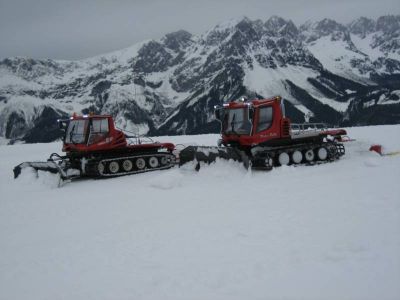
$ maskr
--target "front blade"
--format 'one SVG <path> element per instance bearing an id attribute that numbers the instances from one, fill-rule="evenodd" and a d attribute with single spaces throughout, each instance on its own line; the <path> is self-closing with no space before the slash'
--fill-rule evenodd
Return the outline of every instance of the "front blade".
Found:
<path id="1" fill-rule="evenodd" d="M 232 147 L 193 146 L 188 146 L 179 153 L 179 166 L 191 161 L 204 162 L 209 164 L 213 162 L 218 158 L 237 161 L 242 162 L 246 169 L 249 167 L 249 161 L 248 157 L 244 152 Z"/>
<path id="2" fill-rule="evenodd" d="M 14 174 L 14 178 L 17 178 L 21 173 L 22 169 L 27 168 L 32 168 L 37 171 L 46 171 L 55 174 L 60 174 L 61 179 L 65 180 L 69 178 L 71 176 L 68 176 L 67 171 L 62 168 L 59 163 L 57 163 L 53 161 L 48 161 L 46 162 L 24 162 L 16 166 L 13 170 Z"/>

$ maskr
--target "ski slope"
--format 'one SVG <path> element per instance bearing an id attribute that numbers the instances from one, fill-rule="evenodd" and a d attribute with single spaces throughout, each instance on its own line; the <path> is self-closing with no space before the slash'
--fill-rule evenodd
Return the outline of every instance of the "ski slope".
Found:
<path id="1" fill-rule="evenodd" d="M 367 150 L 372 143 L 382 143 L 388 152 L 400 150 L 400 125 L 348 128 L 349 135 L 358 141 L 346 144 L 346 155 L 337 162 L 309 167 L 281 167 L 268 172 L 246 171 L 239 163 L 222 161 L 203 167 L 197 173 L 191 165 L 163 171 L 103 180 L 83 180 L 69 183 L 58 189 L 56 176 L 41 173 L 38 179 L 33 172 L 25 171 L 16 181 L 12 177 L 12 168 L 22 161 L 41 160 L 60 149 L 60 143 L 0 146 L 0 299 L 223 299 L 400 299 L 400 155 L 381 157 Z M 160 137 L 160 141 L 215 145 L 218 135 Z"/>

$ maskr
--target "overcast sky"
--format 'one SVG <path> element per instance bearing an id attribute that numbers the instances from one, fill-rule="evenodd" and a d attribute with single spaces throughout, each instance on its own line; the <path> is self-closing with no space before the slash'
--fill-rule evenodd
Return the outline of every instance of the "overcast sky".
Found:
<path id="1" fill-rule="evenodd" d="M 0 0 L 0 59 L 12 56 L 27 56 L 35 58 L 80 59 L 124 48 L 142 40 L 161 38 L 164 34 L 180 29 L 184 29 L 194 34 L 200 34 L 221 22 L 243 16 L 255 19 L 266 20 L 274 14 L 292 20 L 298 25 L 308 20 L 320 20 L 327 17 L 343 23 L 347 23 L 361 16 L 376 17 L 389 14 L 400 14 L 400 0 L 394 0 L 231 0 L 109 0 Z"/>

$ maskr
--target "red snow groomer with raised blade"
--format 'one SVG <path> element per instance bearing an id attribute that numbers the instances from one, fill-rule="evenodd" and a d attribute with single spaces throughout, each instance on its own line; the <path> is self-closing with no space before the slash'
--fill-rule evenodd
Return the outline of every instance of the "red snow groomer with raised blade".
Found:
<path id="1" fill-rule="evenodd" d="M 281 97 L 277 96 L 269 99 L 257 99 L 248 101 L 244 98 L 215 107 L 215 116 L 221 123 L 221 132 L 222 138 L 219 143 L 222 147 L 189 146 L 180 152 L 180 165 L 193 160 L 210 163 L 218 158 L 231 159 L 243 162 L 246 167 L 268 170 L 275 166 L 294 164 L 314 164 L 336 160 L 345 153 L 342 137 L 346 135 L 346 131 L 342 129 L 327 129 L 326 125 L 322 123 L 291 124 L 290 119 L 285 116 L 284 102 Z"/>
<path id="2" fill-rule="evenodd" d="M 72 179 L 82 177 L 110 177 L 171 168 L 175 165 L 175 156 L 171 152 L 175 149 L 175 145 L 171 143 L 145 142 L 140 138 L 127 136 L 124 132 L 115 128 L 114 121 L 110 115 L 88 115 L 78 116 L 74 114 L 70 119 L 63 120 L 59 120 L 60 127 L 65 130 L 62 151 L 67 153 L 63 156 L 53 153 L 46 162 L 25 162 L 19 165 L 14 168 L 14 178 L 18 177 L 23 168 L 30 167 L 36 170 L 48 171 L 52 173 L 59 173 L 62 180 Z M 128 139 L 130 138 L 136 139 L 133 141 Z"/>

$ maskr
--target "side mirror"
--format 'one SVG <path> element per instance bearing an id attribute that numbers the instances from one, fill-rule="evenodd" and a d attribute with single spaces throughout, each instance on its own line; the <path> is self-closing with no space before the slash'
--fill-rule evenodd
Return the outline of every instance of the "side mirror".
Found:
<path id="1" fill-rule="evenodd" d="M 215 117 L 218 121 L 222 122 L 222 120 L 224 116 L 224 112 L 223 108 L 216 108 L 214 114 L 215 112 Z"/>
<path id="2" fill-rule="evenodd" d="M 67 128 L 67 122 L 69 121 L 65 120 L 57 120 L 59 129 L 64 130 Z"/>

